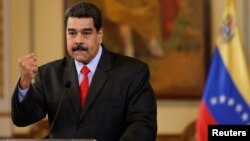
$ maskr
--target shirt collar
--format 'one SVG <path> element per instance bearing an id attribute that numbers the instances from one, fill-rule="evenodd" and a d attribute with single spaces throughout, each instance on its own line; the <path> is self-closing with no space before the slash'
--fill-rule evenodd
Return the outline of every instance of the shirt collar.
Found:
<path id="1" fill-rule="evenodd" d="M 102 51 L 103 50 L 101 45 L 100 44 L 99 49 L 97 54 L 86 66 L 89 68 L 90 72 L 90 73 L 94 74 L 98 64 L 101 57 Z M 81 68 L 84 66 L 83 63 L 80 62 L 76 60 L 74 60 L 75 62 L 76 69 L 79 77 L 80 73 L 81 75 Z"/>

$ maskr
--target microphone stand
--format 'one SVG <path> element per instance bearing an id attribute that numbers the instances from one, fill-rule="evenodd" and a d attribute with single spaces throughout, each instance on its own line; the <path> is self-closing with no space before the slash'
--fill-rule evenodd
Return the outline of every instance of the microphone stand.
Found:
<path id="1" fill-rule="evenodd" d="M 67 92 L 68 94 L 68 89 L 70 88 L 71 84 L 70 80 L 69 82 L 68 80 L 65 84 L 65 88 L 66 87 L 65 91 L 62 96 L 60 100 L 59 104 L 57 108 L 57 110 L 51 125 L 50 128 L 48 135 L 43 138 L 44 139 L 53 139 L 53 137 L 51 133 L 53 129 L 54 125 L 60 111 L 62 103 L 63 103 L 63 100 L 66 94 Z"/>

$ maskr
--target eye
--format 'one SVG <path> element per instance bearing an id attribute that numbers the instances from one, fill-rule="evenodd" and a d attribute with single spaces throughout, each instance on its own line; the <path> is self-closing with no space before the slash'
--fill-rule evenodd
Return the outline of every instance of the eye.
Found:
<path id="1" fill-rule="evenodd" d="M 68 34 L 71 35 L 75 35 L 77 33 L 73 31 L 69 31 Z"/>
<path id="2" fill-rule="evenodd" d="M 84 30 L 83 35 L 88 35 L 93 33 L 90 31 L 85 31 Z"/>
<path id="3" fill-rule="evenodd" d="M 83 33 L 82 33 L 85 38 L 87 38 L 87 39 L 91 37 L 92 33 L 91 31 L 83 31 Z"/>

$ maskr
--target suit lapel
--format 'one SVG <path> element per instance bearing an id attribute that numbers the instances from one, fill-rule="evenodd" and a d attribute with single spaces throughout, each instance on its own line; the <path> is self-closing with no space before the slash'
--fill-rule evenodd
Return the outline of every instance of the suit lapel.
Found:
<path id="1" fill-rule="evenodd" d="M 102 55 L 99 62 L 95 73 L 92 80 L 87 97 L 86 102 L 82 110 L 81 116 L 80 118 L 81 120 L 85 117 L 84 116 L 90 108 L 93 103 L 98 95 L 100 90 L 101 90 L 105 83 L 108 78 L 106 72 L 110 67 L 110 57 L 108 52 L 103 46 L 103 50 Z"/>
<path id="2" fill-rule="evenodd" d="M 68 95 L 66 96 L 68 96 L 73 107 L 73 109 L 79 118 L 81 112 L 80 101 L 80 91 L 78 79 L 77 73 L 74 61 L 74 59 L 68 56 L 67 59 L 67 66 L 65 70 L 65 79 L 66 83 L 67 81 L 71 83 L 68 93 Z"/>

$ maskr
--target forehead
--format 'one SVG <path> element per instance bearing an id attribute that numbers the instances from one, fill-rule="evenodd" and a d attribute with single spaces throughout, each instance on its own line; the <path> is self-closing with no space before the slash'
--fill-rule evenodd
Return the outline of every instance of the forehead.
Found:
<path id="1" fill-rule="evenodd" d="M 85 18 L 71 17 L 69 17 L 67 23 L 67 28 L 74 28 L 78 29 L 87 28 L 94 28 L 94 23 L 93 18 L 89 17 Z"/>

